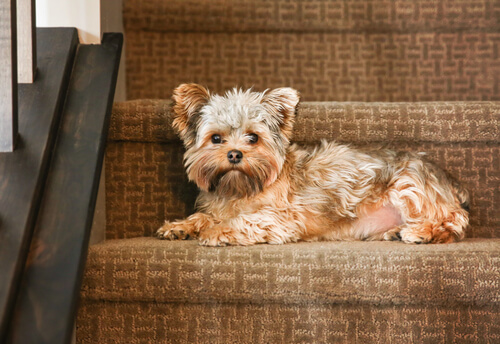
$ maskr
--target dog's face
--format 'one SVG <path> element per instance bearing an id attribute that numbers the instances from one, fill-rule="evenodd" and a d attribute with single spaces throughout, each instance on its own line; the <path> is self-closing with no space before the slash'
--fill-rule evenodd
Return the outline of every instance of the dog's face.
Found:
<path id="1" fill-rule="evenodd" d="M 212 95 L 202 86 L 194 84 L 184 84 L 176 88 L 173 96 L 174 126 L 186 146 L 185 165 L 189 179 L 193 181 L 204 191 L 214 192 L 223 197 L 242 197 L 255 195 L 274 182 L 281 171 L 285 160 L 286 151 L 291 137 L 296 108 L 299 101 L 299 93 L 292 88 L 281 88 L 261 93 L 237 90 L 230 91 L 224 96 Z"/>

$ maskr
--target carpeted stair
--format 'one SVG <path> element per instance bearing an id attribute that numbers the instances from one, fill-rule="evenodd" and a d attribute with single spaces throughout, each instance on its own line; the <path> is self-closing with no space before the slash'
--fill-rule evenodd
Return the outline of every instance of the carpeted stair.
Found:
<path id="1" fill-rule="evenodd" d="M 500 3 L 496 1 L 296 1 L 184 1 L 124 1 L 127 52 L 128 94 L 131 101 L 114 105 L 106 156 L 107 241 L 90 247 L 83 284 L 77 326 L 77 343 L 500 343 L 500 101 L 499 83 L 500 77 Z M 421 151 L 465 184 L 471 193 L 471 228 L 465 241 L 447 245 L 407 245 L 397 242 L 327 242 L 216 248 L 200 247 L 196 241 L 163 241 L 150 237 L 165 219 L 183 218 L 192 212 L 197 187 L 187 182 L 182 163 L 183 147 L 171 127 L 170 101 L 145 98 L 169 98 L 174 87 L 183 82 L 200 82 L 218 93 L 235 86 L 263 89 L 284 86 L 296 87 L 303 96 L 294 133 L 294 142 L 313 144 L 324 138 L 361 145 L 386 145 L 395 149 Z"/>

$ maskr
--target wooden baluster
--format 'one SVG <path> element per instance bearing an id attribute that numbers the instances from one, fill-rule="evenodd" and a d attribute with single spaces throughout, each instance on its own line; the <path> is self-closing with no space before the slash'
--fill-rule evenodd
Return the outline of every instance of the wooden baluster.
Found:
<path id="1" fill-rule="evenodd" d="M 35 0 L 17 0 L 17 39 L 18 73 L 18 83 L 32 83 L 34 80 L 36 69 L 36 32 L 35 17 Z"/>
<path id="2" fill-rule="evenodd" d="M 17 135 L 17 103 L 18 99 L 17 90 L 17 62 L 16 31 L 16 0 L 0 0 L 0 152 L 10 152 L 14 150 L 15 142 Z"/>

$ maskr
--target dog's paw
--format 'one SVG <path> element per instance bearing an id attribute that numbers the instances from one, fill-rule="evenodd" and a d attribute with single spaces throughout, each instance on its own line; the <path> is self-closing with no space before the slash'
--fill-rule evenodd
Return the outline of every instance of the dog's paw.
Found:
<path id="1" fill-rule="evenodd" d="M 199 242 L 201 246 L 220 247 L 230 245 L 232 241 L 231 230 L 228 228 L 220 226 L 215 226 L 211 228 L 200 232 L 199 237 Z"/>
<path id="2" fill-rule="evenodd" d="M 156 235 L 159 239 L 177 240 L 178 239 L 185 240 L 190 238 L 187 230 L 182 223 L 171 222 L 165 221 L 165 224 L 157 230 Z"/>
<path id="3" fill-rule="evenodd" d="M 399 228 L 394 230 L 390 230 L 384 233 L 383 236 L 383 240 L 386 241 L 401 241 L 402 239 Z"/>
<path id="4" fill-rule="evenodd" d="M 401 237 L 401 241 L 402 241 L 409 244 L 425 244 L 430 243 L 432 239 L 432 235 L 426 235 L 426 233 L 425 232 L 415 233 L 416 232 L 402 230 L 400 233 Z"/>

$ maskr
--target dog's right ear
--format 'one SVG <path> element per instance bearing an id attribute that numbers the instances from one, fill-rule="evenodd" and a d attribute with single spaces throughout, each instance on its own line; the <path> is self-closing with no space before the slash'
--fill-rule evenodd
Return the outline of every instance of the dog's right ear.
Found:
<path id="1" fill-rule="evenodd" d="M 195 84 L 182 84 L 175 89 L 173 93 L 173 127 L 178 132 L 186 147 L 192 145 L 195 140 L 196 122 L 200 110 L 208 101 L 210 97 L 209 91 L 201 85 Z"/>
<path id="2" fill-rule="evenodd" d="M 285 87 L 283 88 L 277 88 L 266 93 L 263 99 L 263 103 L 267 106 L 269 110 L 279 121 L 282 134 L 289 140 L 291 139 L 293 127 L 295 120 L 295 115 L 300 98 L 299 92 L 292 88 Z"/>

